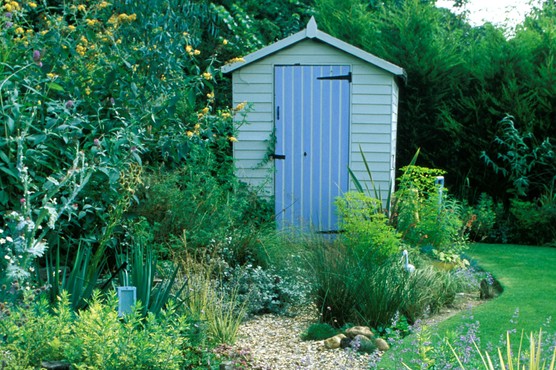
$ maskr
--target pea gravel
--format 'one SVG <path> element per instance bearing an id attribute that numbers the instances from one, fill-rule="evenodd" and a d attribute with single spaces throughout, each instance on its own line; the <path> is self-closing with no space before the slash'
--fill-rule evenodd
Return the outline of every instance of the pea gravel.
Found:
<path id="1" fill-rule="evenodd" d="M 250 319 L 241 325 L 235 348 L 248 348 L 253 356 L 254 364 L 259 368 L 277 370 L 313 369 L 317 370 L 332 369 L 351 369 L 356 370 L 369 368 L 370 355 L 355 353 L 351 350 L 344 350 L 340 349 L 330 350 L 325 348 L 323 341 L 301 341 L 302 334 L 315 319 L 309 314 L 301 314 L 294 317 L 287 317 L 267 314 Z"/>

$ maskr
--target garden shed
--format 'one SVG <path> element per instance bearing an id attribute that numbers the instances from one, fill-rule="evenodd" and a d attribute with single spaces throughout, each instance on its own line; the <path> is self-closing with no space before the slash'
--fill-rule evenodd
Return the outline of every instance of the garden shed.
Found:
<path id="1" fill-rule="evenodd" d="M 363 152 L 370 166 L 376 188 L 380 188 L 384 199 L 394 181 L 399 83 L 405 79 L 404 69 L 318 30 L 315 19 L 311 18 L 306 29 L 244 57 L 244 61 L 223 66 L 223 72 L 232 73 L 234 105 L 247 102 L 246 124 L 239 125 L 237 137 L 233 150 L 238 178 L 267 193 L 274 200 L 278 228 L 293 226 L 321 232 L 333 232 L 337 230 L 337 217 L 334 205 L 335 197 L 355 188 L 348 169 L 360 180 L 372 188 L 360 150 Z"/>

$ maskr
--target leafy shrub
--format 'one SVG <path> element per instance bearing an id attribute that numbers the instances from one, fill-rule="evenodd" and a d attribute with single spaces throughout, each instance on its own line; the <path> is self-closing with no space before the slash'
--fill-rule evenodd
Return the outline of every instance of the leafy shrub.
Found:
<path id="1" fill-rule="evenodd" d="M 339 226 L 343 232 L 340 236 L 340 241 L 361 259 L 368 259 L 380 262 L 386 259 L 399 251 L 400 247 L 400 236 L 396 233 L 395 229 L 388 224 L 388 220 L 385 214 L 381 212 L 381 200 L 371 198 L 360 192 L 349 192 L 336 199 L 336 205 L 340 219 Z"/>
<path id="2" fill-rule="evenodd" d="M 154 243 L 165 247 L 167 255 L 178 254 L 184 251 L 183 247 L 194 254 L 204 251 L 208 254 L 218 253 L 231 264 L 241 264 L 254 259 L 259 260 L 259 241 L 263 234 L 257 229 L 269 219 L 268 205 L 243 185 L 231 174 L 222 174 L 215 170 L 216 159 L 206 154 L 205 157 L 192 160 L 190 164 L 182 168 L 172 171 L 151 173 L 147 178 L 144 193 L 140 195 L 141 202 L 130 211 L 133 215 L 144 217 L 153 227 Z M 179 242 L 180 238 L 185 238 L 186 244 Z"/>
<path id="3" fill-rule="evenodd" d="M 312 323 L 306 330 L 302 335 L 302 340 L 313 340 L 317 341 L 320 340 L 324 340 L 332 337 L 338 333 L 338 329 L 337 329 L 326 323 Z"/>
<path id="4" fill-rule="evenodd" d="M 0 318 L 5 331 L 5 336 L 0 347 L 7 368 L 33 367 L 39 366 L 41 360 L 66 360 L 75 368 L 128 368 L 133 369 L 156 368 L 181 369 L 186 365 L 182 351 L 187 344 L 187 335 L 189 325 L 186 317 L 178 314 L 171 304 L 157 317 L 150 314 L 143 320 L 139 307 L 132 313 L 119 318 L 116 311 L 117 302 L 115 294 L 110 294 L 104 302 L 97 291 L 89 303 L 89 308 L 74 314 L 71 308 L 67 294 L 63 292 L 56 307 L 51 312 L 47 300 L 43 297 L 35 303 L 29 301 L 7 316 Z"/>
<path id="5" fill-rule="evenodd" d="M 249 264 L 245 266 L 232 268 L 226 272 L 230 275 L 225 283 L 227 286 L 237 287 L 240 300 L 245 301 L 247 305 L 247 312 L 250 314 L 272 313 L 277 314 L 291 314 L 293 308 L 302 306 L 308 302 L 307 293 L 308 288 L 305 280 L 299 271 L 278 271 L 272 267 L 264 269 L 260 266 L 254 267 Z"/>
<path id="6" fill-rule="evenodd" d="M 441 261 L 460 263 L 460 256 L 467 246 L 464 232 L 464 224 L 461 218 L 462 211 L 461 206 L 456 200 L 446 197 L 447 190 L 435 184 L 436 177 L 442 175 L 443 171 L 411 165 L 403 168 L 403 174 L 400 178 L 399 190 L 394 194 L 393 223 L 402 236 L 403 241 L 414 247 L 418 247 Z"/>
<path id="7" fill-rule="evenodd" d="M 541 244 L 556 245 L 556 228 L 553 226 L 556 225 L 556 202 L 549 202 L 545 203 L 524 201 L 512 198 L 511 203 L 510 211 L 515 220 L 513 229 L 515 234 L 515 241 L 527 244 L 539 245 Z"/>
<path id="8" fill-rule="evenodd" d="M 481 193 L 477 203 L 473 206 L 466 206 L 463 210 L 464 215 L 463 216 L 466 221 L 465 228 L 471 239 L 477 241 L 481 241 L 491 237 L 496 223 L 496 218 L 497 218 L 494 201 L 491 196 L 485 193 Z"/>

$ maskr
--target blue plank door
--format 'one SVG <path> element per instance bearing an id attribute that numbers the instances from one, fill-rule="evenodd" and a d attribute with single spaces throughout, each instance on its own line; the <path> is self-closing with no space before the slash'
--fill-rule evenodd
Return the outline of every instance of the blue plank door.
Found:
<path id="1" fill-rule="evenodd" d="M 350 114 L 350 89 L 351 75 L 349 66 L 275 66 L 275 132 L 276 136 L 275 155 L 275 207 L 277 224 L 280 229 L 292 227 L 305 231 L 332 232 L 337 230 L 337 216 L 334 204 L 335 198 L 348 191 L 349 122 Z"/>

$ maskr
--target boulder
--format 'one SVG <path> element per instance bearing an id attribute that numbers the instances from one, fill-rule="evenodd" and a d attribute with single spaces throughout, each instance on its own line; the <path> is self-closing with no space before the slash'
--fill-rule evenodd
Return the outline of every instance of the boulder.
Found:
<path id="1" fill-rule="evenodd" d="M 343 349 L 351 347 L 351 345 L 352 341 L 354 340 L 348 337 L 345 337 L 344 339 L 343 337 L 340 343 L 340 348 Z"/>
<path id="2" fill-rule="evenodd" d="M 343 334 L 339 334 L 325 340 L 324 343 L 325 347 L 328 349 L 335 349 L 340 348 L 341 342 L 342 339 L 347 337 Z"/>
<path id="3" fill-rule="evenodd" d="M 374 337 L 374 335 L 368 326 L 355 326 L 346 330 L 345 333 L 348 337 L 353 338 L 354 338 L 358 335 L 362 335 L 370 339 Z"/>
<path id="4" fill-rule="evenodd" d="M 388 344 L 384 339 L 380 338 L 376 338 L 374 342 L 374 345 L 375 343 L 377 349 L 383 352 L 388 351 L 390 348 Z"/>

